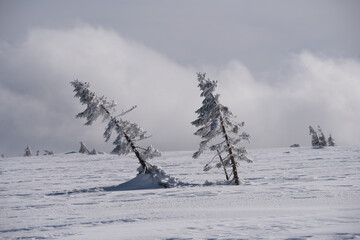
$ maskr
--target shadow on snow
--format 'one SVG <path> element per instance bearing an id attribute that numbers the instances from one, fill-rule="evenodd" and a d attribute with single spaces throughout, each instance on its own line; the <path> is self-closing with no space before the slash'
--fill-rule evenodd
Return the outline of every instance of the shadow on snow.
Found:
<path id="1" fill-rule="evenodd" d="M 150 174 L 138 174 L 136 177 L 124 183 L 118 185 L 112 186 L 83 189 L 75 189 L 71 191 L 54 192 L 46 195 L 49 196 L 66 195 L 70 194 L 81 193 L 102 192 L 113 191 L 122 191 L 143 190 L 158 189 L 178 187 L 193 186 L 201 186 L 198 184 L 193 184 L 185 183 L 180 181 L 175 178 L 170 177 L 166 178 L 162 178 L 160 179 Z"/>

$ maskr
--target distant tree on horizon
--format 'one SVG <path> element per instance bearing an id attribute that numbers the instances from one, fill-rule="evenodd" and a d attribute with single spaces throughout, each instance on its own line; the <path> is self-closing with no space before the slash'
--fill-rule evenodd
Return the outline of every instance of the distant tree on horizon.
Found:
<path id="1" fill-rule="evenodd" d="M 331 134 L 330 133 L 328 140 L 328 146 L 335 146 L 335 143 L 333 138 Z"/>
<path id="2" fill-rule="evenodd" d="M 312 137 L 311 143 L 313 148 L 323 148 L 327 146 L 335 146 L 335 144 L 331 134 L 327 141 L 320 126 L 318 126 L 317 131 L 317 132 L 311 127 L 313 126 L 309 126 L 310 134 Z"/>
<path id="3" fill-rule="evenodd" d="M 28 145 L 25 149 L 25 150 L 24 156 L 28 157 L 26 156 L 32 156 L 32 152 L 29 146 Z"/>
<path id="4" fill-rule="evenodd" d="M 81 140 L 80 145 L 79 153 L 86 154 L 90 153 L 89 152 L 89 151 L 85 144 L 84 144 Z"/>
<path id="5" fill-rule="evenodd" d="M 312 136 L 311 144 L 313 148 L 320 148 L 320 145 L 319 138 L 316 132 L 311 125 L 310 127 L 309 125 L 309 131 L 311 132 L 308 134 Z"/>
<path id="6" fill-rule="evenodd" d="M 319 125 L 318 127 L 318 132 L 319 146 L 321 147 L 325 147 L 327 146 L 327 142 L 325 137 Z"/>
<path id="7" fill-rule="evenodd" d="M 89 152 L 89 155 L 97 155 L 97 152 L 95 148 L 93 148 L 93 150 Z"/>
<path id="8" fill-rule="evenodd" d="M 44 150 L 45 154 L 44 152 L 44 155 L 52 155 L 55 153 L 51 150 Z"/>
<path id="9" fill-rule="evenodd" d="M 204 150 L 209 149 L 216 152 L 214 158 L 219 157 L 219 163 L 214 166 L 219 168 L 223 167 L 227 180 L 230 179 L 225 168 L 230 167 L 232 171 L 232 178 L 231 182 L 236 185 L 240 184 L 237 167 L 239 166 L 239 161 L 253 162 L 248 158 L 246 148 L 237 146 L 243 140 L 249 141 L 250 136 L 246 132 L 240 133 L 240 129 L 244 126 L 244 122 L 238 123 L 233 120 L 234 117 L 230 110 L 219 102 L 219 95 L 214 92 L 217 85 L 217 81 L 213 81 L 207 78 L 205 73 L 197 73 L 198 86 L 201 91 L 201 97 L 205 97 L 202 103 L 202 107 L 197 110 L 198 118 L 192 122 L 193 125 L 199 128 L 194 134 L 202 138 L 198 151 L 193 154 L 194 159 L 198 158 L 203 152 Z M 211 170 L 212 166 L 209 162 L 204 168 L 205 171 Z M 209 142 L 218 138 L 220 142 L 212 144 L 208 147 Z M 225 153 L 225 157 L 221 156 Z"/>

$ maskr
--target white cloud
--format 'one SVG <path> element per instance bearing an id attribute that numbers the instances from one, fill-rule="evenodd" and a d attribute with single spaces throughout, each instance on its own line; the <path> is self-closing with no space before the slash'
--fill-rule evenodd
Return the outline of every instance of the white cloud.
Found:
<path id="1" fill-rule="evenodd" d="M 228 64 L 223 70 L 219 71 L 217 75 L 221 82 L 219 90 L 223 92 L 223 98 L 231 108 L 235 114 L 245 121 L 249 132 L 253 135 L 253 143 L 257 146 L 267 146 L 271 147 L 282 146 L 287 146 L 294 142 L 309 146 L 308 125 L 321 126 L 326 135 L 331 133 L 341 145 L 360 144 L 359 134 L 360 110 L 360 63 L 352 59 L 333 59 L 322 56 L 318 56 L 305 51 L 297 55 L 294 55 L 285 74 L 279 75 L 277 81 L 257 81 L 243 65 L 235 61 Z"/>
<path id="2" fill-rule="evenodd" d="M 189 122 L 195 117 L 194 110 L 197 102 L 191 100 L 198 96 L 196 86 L 195 71 L 178 65 L 164 56 L 141 45 L 122 38 L 112 31 L 86 26 L 82 26 L 71 30 L 56 30 L 38 29 L 31 31 L 28 40 L 18 48 L 12 49 L 2 57 L 3 67 L 2 72 L 7 76 L 1 84 L 3 90 L 14 99 L 10 101 L 3 99 L 8 107 L 1 107 L 2 115 L 7 119 L 23 118 L 24 112 L 27 116 L 27 126 L 18 123 L 12 130 L 21 135 L 24 128 L 31 126 L 26 138 L 13 140 L 12 144 L 6 141 L 15 133 L 8 131 L 2 139 L 3 145 L 8 148 L 15 146 L 19 148 L 25 145 L 39 145 L 39 133 L 33 130 L 40 128 L 48 129 L 47 138 L 59 138 L 59 144 L 69 147 L 79 141 L 87 142 L 91 145 L 104 147 L 102 136 L 104 126 L 82 127 L 83 121 L 74 119 L 74 115 L 82 108 L 78 100 L 74 98 L 69 82 L 75 78 L 92 83 L 93 89 L 101 95 L 105 95 L 119 103 L 119 110 L 128 108 L 136 104 L 139 108 L 127 116 L 136 121 L 152 134 L 154 145 L 159 145 L 163 149 L 182 149 L 193 145 L 187 141 L 182 140 L 190 135 L 196 145 L 196 140 L 192 135 L 193 130 Z M 55 136 L 53 134 L 56 129 L 70 129 Z M 29 106 L 24 109 L 19 108 L 25 101 Z M 56 115 L 56 126 L 51 119 L 52 115 Z M 44 106 L 40 109 L 35 102 L 39 102 Z M 7 113 L 8 108 L 13 109 L 11 114 Z M 39 122 L 39 115 L 45 117 Z"/>
<path id="3" fill-rule="evenodd" d="M 90 127 L 82 126 L 83 121 L 73 117 L 83 108 L 74 97 L 69 82 L 75 78 L 92 83 L 93 89 L 101 95 L 105 95 L 119 103 L 119 111 L 138 104 L 138 109 L 126 116 L 142 125 L 153 136 L 150 143 L 163 150 L 196 149 L 200 140 L 192 134 L 196 129 L 189 124 L 196 118 L 194 111 L 201 106 L 200 92 L 197 88 L 196 69 L 179 65 L 167 57 L 140 44 L 121 37 L 114 31 L 86 26 L 80 26 L 69 30 L 33 29 L 23 44 L 16 46 L 0 45 L 1 103 L 0 107 L 1 125 L 1 152 L 13 154 L 19 153 L 28 145 L 41 149 L 48 148 L 58 151 L 76 150 L 78 141 L 83 141 L 92 147 L 109 150 L 112 146 L 103 142 L 102 135 L 104 126 L 100 124 Z M 238 117 L 240 121 L 246 121 L 246 129 L 253 137 L 252 146 L 258 147 L 271 146 L 287 146 L 296 142 L 305 145 L 309 144 L 307 125 L 321 125 L 325 133 L 332 133 L 339 144 L 359 144 L 359 112 L 360 69 L 358 61 L 347 59 L 338 60 L 314 55 L 307 51 L 294 56 L 290 70 L 271 86 L 274 81 L 257 81 L 246 67 L 235 59 L 224 66 L 202 68 L 210 78 L 219 80 L 219 91 L 222 100 Z"/>

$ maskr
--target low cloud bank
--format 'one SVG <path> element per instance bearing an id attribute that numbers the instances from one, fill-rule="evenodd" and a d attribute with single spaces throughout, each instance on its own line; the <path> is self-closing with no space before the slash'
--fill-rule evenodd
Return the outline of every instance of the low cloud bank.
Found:
<path id="1" fill-rule="evenodd" d="M 180 65 L 163 54 L 154 51 L 141 44 L 122 37 L 114 31 L 86 26 L 81 26 L 68 30 L 35 29 L 30 32 L 26 41 L 18 46 L 0 45 L 0 117 L 0 152 L 9 155 L 19 155 L 28 144 L 35 150 L 51 149 L 56 152 L 74 150 L 80 146 L 78 142 L 83 141 L 90 147 L 108 151 L 112 147 L 110 143 L 104 143 L 102 136 L 104 126 L 100 123 L 90 127 L 82 125 L 84 121 L 73 118 L 82 108 L 79 102 L 75 99 L 69 82 L 75 78 L 90 82 L 95 91 L 117 101 L 119 105 L 119 111 L 138 105 L 137 109 L 125 117 L 138 123 L 152 135 L 151 143 L 162 150 L 192 150 L 197 148 L 200 140 L 192 134 L 196 129 L 189 123 L 196 118 L 194 111 L 201 106 L 200 92 L 197 88 L 196 71 L 205 71 L 211 79 L 219 81 L 218 91 L 224 104 L 230 108 L 240 121 L 245 121 L 245 130 L 253 136 L 252 147 L 277 147 L 288 146 L 293 143 L 299 143 L 304 146 L 309 146 L 308 125 L 321 126 L 325 134 L 331 133 L 339 145 L 360 144 L 360 128 L 358 124 L 360 120 L 360 62 L 353 59 L 334 59 L 313 54 L 305 51 L 295 55 L 289 60 L 289 69 L 275 79 L 259 82 L 250 71 L 241 62 L 234 60 L 222 66 L 194 68 Z"/>

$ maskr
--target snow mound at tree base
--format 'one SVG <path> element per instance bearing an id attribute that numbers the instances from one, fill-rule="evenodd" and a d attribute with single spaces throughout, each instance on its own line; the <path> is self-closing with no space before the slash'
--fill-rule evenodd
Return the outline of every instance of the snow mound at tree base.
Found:
<path id="1" fill-rule="evenodd" d="M 150 176 L 151 176 L 152 180 L 159 185 L 166 188 L 168 188 L 175 187 L 184 183 L 180 182 L 177 178 L 172 177 L 165 173 L 166 172 L 159 167 L 155 165 L 149 165 L 148 164 L 146 173 L 144 173 L 144 171 L 142 167 L 139 167 L 138 170 L 139 174 L 138 176 L 142 174 L 146 174 Z"/>
<path id="2" fill-rule="evenodd" d="M 170 176 L 165 173 L 160 167 L 153 165 L 149 165 L 146 173 L 145 174 L 142 167 L 138 167 L 139 174 L 134 178 L 124 183 L 111 187 L 106 187 L 102 189 L 105 191 L 116 191 L 139 190 L 153 189 L 164 188 L 168 188 L 175 187 L 182 184 L 178 179 Z"/>
<path id="3" fill-rule="evenodd" d="M 103 191 L 123 191 L 142 190 L 153 189 L 170 188 L 180 186 L 189 186 L 190 184 L 183 183 L 176 178 L 170 176 L 165 173 L 160 167 L 153 165 L 148 164 L 146 174 L 140 166 L 138 169 L 138 175 L 134 178 L 128 181 L 121 184 L 115 186 L 99 187 L 84 189 L 76 189 L 71 191 L 55 192 L 46 195 L 48 196 L 52 196 L 73 194 L 78 193 L 87 193 Z"/>
<path id="4" fill-rule="evenodd" d="M 156 189 L 160 188 L 164 188 L 165 187 L 161 185 L 149 174 L 138 174 L 136 177 L 124 183 L 120 184 L 116 186 L 106 187 L 103 188 L 104 191 L 120 191 L 137 190 Z"/>

